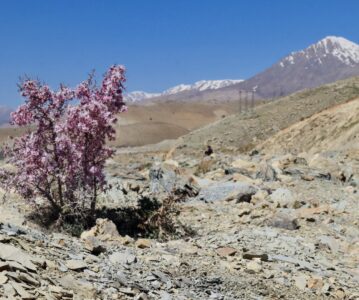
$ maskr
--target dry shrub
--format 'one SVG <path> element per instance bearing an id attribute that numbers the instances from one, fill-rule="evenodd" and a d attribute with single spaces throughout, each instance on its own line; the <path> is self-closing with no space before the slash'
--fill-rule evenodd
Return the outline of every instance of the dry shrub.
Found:
<path id="1" fill-rule="evenodd" d="M 212 170 L 211 169 L 215 162 L 213 158 L 209 157 L 204 157 L 199 163 L 195 172 L 193 173 L 196 175 L 205 174 Z"/>
<path id="2" fill-rule="evenodd" d="M 183 194 L 177 195 L 174 193 L 170 193 L 163 201 L 161 206 L 157 210 L 152 213 L 143 225 L 143 228 L 154 237 L 158 238 L 162 240 L 167 240 L 171 238 L 180 237 L 194 234 L 193 230 L 183 224 L 178 220 L 178 216 L 180 213 L 179 206 L 178 204 L 183 201 L 185 197 Z"/>

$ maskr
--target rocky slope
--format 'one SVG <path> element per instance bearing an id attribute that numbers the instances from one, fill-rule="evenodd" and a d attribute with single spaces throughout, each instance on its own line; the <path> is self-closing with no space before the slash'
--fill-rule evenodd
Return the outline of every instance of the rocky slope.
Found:
<path id="1" fill-rule="evenodd" d="M 222 133 L 250 124 L 254 134 L 241 135 L 231 150 L 216 144 L 214 155 L 204 157 L 199 149 L 188 143 L 184 151 L 167 153 L 168 144 L 118 150 L 116 155 L 107 165 L 107 175 L 112 188 L 102 195 L 100 205 L 112 209 L 136 211 L 139 199 L 155 197 L 160 200 L 166 198 L 168 190 L 187 194 L 186 201 L 176 204 L 179 214 L 176 219 L 178 234 L 167 241 L 136 234 L 136 223 L 127 224 L 121 219 L 98 219 L 92 228 L 83 232 L 79 238 L 41 228 L 27 217 L 30 210 L 16 195 L 10 194 L 0 205 L 0 299 L 200 299 L 234 300 L 239 299 L 359 299 L 359 212 L 358 208 L 359 162 L 357 138 L 358 110 L 357 89 L 358 77 L 312 91 L 295 95 L 257 109 L 258 119 L 268 122 L 257 129 L 261 122 L 249 123 L 253 115 L 239 115 L 239 126 L 221 121 L 205 130 L 214 141 L 222 139 Z M 276 125 L 282 119 L 278 127 L 254 140 L 260 130 Z M 241 152 L 249 143 L 259 151 L 247 155 Z M 192 230 L 184 232 L 181 223 Z M 272 115 L 276 111 L 281 118 Z M 219 123 L 222 131 L 216 130 Z"/>
<path id="2" fill-rule="evenodd" d="M 195 231 L 194 235 L 168 241 L 162 241 L 121 236 L 112 222 L 99 218 L 95 227 L 82 235 L 80 239 L 57 233 L 43 233 L 27 222 L 17 226 L 9 217 L 0 227 L 0 294 L 5 298 L 30 299 L 254 299 L 356 299 L 359 295 L 358 285 L 359 275 L 357 268 L 359 261 L 357 193 L 358 179 L 347 181 L 319 166 L 309 166 L 302 156 L 275 156 L 264 159 L 260 156 L 251 157 L 220 154 L 204 159 L 210 161 L 208 169 L 199 168 L 204 162 L 187 156 L 178 161 L 161 161 L 161 156 L 147 158 L 142 153 L 136 164 L 132 164 L 120 157 L 108 166 L 109 176 L 122 186 L 110 192 L 107 205 L 114 207 L 134 205 L 139 196 L 154 193 L 153 187 L 158 187 L 158 180 L 163 180 L 165 184 L 188 180 L 188 176 L 192 177 L 200 192 L 197 196 L 180 205 L 180 221 Z M 138 169 L 138 162 L 152 164 L 151 169 L 161 170 L 162 177 L 157 179 L 147 175 L 149 170 L 145 168 Z M 191 169 L 196 169 L 197 176 L 189 175 Z M 333 163 L 337 163 L 335 159 L 329 158 Z"/>
<path id="3" fill-rule="evenodd" d="M 347 103 L 341 104 L 325 110 L 289 127 L 270 138 L 257 148 L 268 153 L 296 153 L 307 152 L 313 154 L 319 153 L 325 151 L 336 151 L 345 152 L 353 150 L 359 151 L 359 97 Z"/>

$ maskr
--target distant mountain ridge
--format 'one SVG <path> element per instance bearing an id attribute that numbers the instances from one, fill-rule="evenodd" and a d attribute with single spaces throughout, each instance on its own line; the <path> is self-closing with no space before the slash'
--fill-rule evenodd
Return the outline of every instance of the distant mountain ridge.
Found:
<path id="1" fill-rule="evenodd" d="M 135 91 L 124 95 L 125 101 L 130 102 L 136 102 L 148 99 L 153 98 L 164 96 L 168 96 L 173 95 L 184 92 L 199 92 L 209 90 L 214 90 L 229 86 L 238 83 L 242 82 L 244 80 L 236 80 L 227 79 L 223 80 L 204 80 L 198 81 L 193 84 L 181 84 L 173 87 L 166 90 L 161 93 L 149 93 L 141 91 Z"/>
<path id="2" fill-rule="evenodd" d="M 199 81 L 192 85 L 181 84 L 162 93 L 152 94 L 141 92 L 134 92 L 139 94 L 135 101 L 149 100 L 152 101 L 231 101 L 239 99 L 239 91 L 242 91 L 242 97 L 247 97 L 249 93 L 255 92 L 255 98 L 260 99 L 269 99 L 287 95 L 297 91 L 314 87 L 359 75 L 359 45 L 342 37 L 328 36 L 323 39 L 311 45 L 305 49 L 290 53 L 288 56 L 284 57 L 267 69 L 246 80 L 231 80 Z M 132 101 L 133 93 L 129 93 L 126 97 Z"/>

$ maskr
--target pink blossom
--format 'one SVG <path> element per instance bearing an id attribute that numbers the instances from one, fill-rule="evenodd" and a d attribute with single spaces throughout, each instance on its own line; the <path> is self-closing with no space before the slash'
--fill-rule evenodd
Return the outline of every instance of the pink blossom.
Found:
<path id="1" fill-rule="evenodd" d="M 106 160 L 113 155 L 113 150 L 106 147 L 106 140 L 113 140 L 115 136 L 114 125 L 117 121 L 117 114 L 126 110 L 122 95 L 125 70 L 123 66 L 113 65 L 106 73 L 100 87 L 93 85 L 91 77 L 73 89 L 61 85 L 58 91 L 51 90 L 48 86 L 33 80 L 26 80 L 20 84 L 20 93 L 25 99 L 25 103 L 18 108 L 12 115 L 12 123 L 19 126 L 33 126 L 34 131 L 16 139 L 5 151 L 9 162 L 17 168 L 13 174 L 2 175 L 7 171 L 0 170 L 0 177 L 7 179 L 2 181 L 14 189 L 26 199 L 30 201 L 37 196 L 41 196 L 48 200 L 53 207 L 59 210 L 66 205 L 74 207 L 79 205 L 78 194 L 84 195 L 82 206 L 94 209 L 98 192 L 104 188 L 105 184 L 104 165 Z M 77 100 L 74 105 L 70 105 L 72 100 Z"/>

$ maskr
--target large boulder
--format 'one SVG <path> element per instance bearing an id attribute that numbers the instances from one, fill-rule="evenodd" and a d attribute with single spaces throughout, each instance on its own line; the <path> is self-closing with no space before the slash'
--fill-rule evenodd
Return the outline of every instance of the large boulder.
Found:
<path id="1" fill-rule="evenodd" d="M 217 182 L 208 180 L 206 181 L 199 182 L 202 183 L 200 192 L 196 198 L 197 200 L 208 201 L 210 202 L 220 200 L 228 201 L 235 200 L 238 202 L 250 202 L 251 197 L 256 193 L 258 189 L 251 185 L 245 183 L 239 182 Z"/>
<path id="2" fill-rule="evenodd" d="M 185 172 L 179 168 L 178 163 L 172 160 L 170 161 L 166 161 L 162 163 L 158 163 L 154 164 L 150 170 L 149 174 L 150 184 L 150 193 L 154 195 L 161 195 L 166 196 L 170 193 L 181 194 L 186 196 L 193 197 L 197 195 L 199 190 L 199 187 L 194 176 Z"/>

